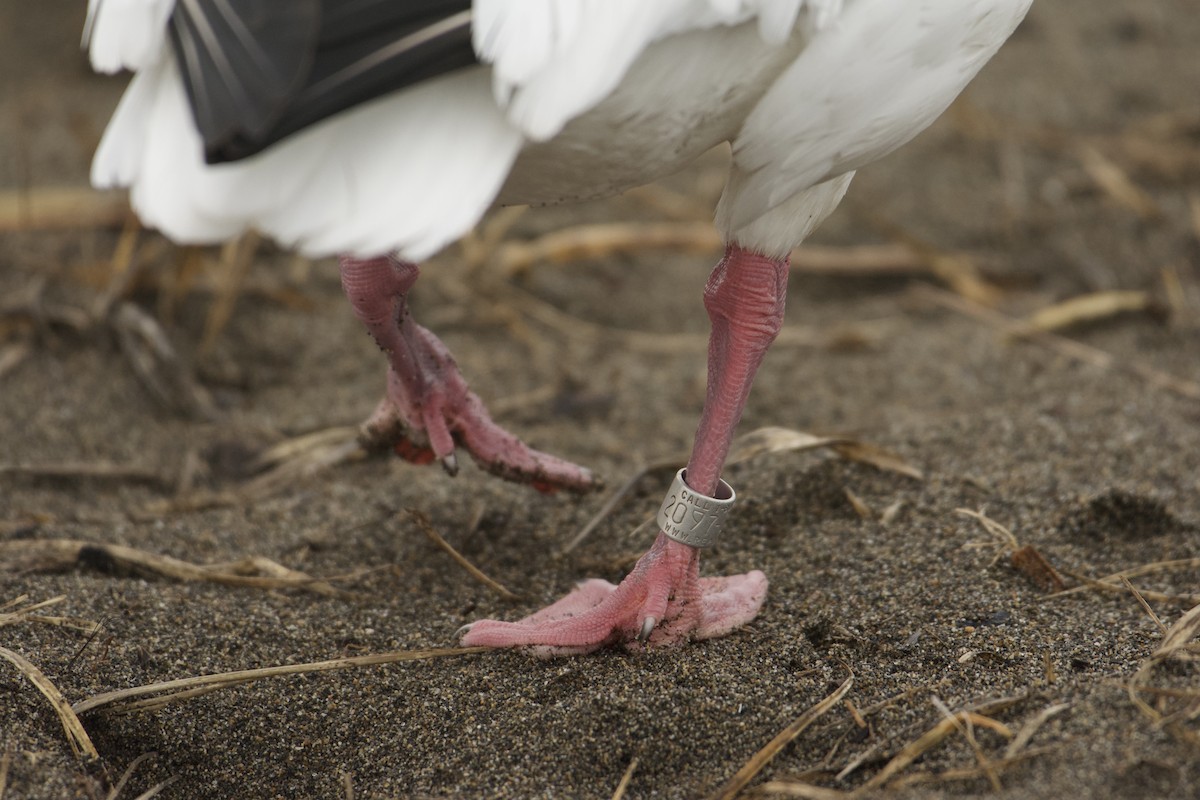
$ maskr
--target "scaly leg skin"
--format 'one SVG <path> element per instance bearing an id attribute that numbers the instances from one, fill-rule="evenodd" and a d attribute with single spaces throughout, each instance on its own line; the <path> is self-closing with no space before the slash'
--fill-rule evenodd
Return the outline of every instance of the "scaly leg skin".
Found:
<path id="1" fill-rule="evenodd" d="M 618 587 L 601 580 L 589 580 L 554 604 L 516 623 L 482 620 L 468 625 L 461 640 L 465 646 L 528 647 L 538 656 L 577 654 L 620 643 L 634 650 L 643 645 L 671 645 L 723 635 L 754 619 L 766 597 L 767 579 L 761 571 L 721 578 L 699 578 L 699 550 L 671 539 L 660 531 L 653 545 Z M 756 371 L 782 325 L 789 263 L 730 246 L 708 281 L 703 298 L 713 325 L 709 343 L 707 396 L 686 472 L 688 485 L 697 492 L 713 497 Z"/>
<path id="2" fill-rule="evenodd" d="M 433 334 L 411 318 L 406 296 L 420 274 L 417 266 L 388 257 L 361 260 L 343 256 L 340 260 L 342 286 L 356 313 L 390 361 L 386 395 L 361 430 L 360 439 L 368 449 L 393 449 L 401 456 L 418 464 L 439 460 L 450 475 L 457 473 L 456 446 L 463 445 L 482 468 L 503 478 L 530 484 L 542 492 L 563 489 L 584 492 L 596 487 L 597 481 L 587 469 L 531 448 L 492 421 L 482 401 L 470 391 L 446 346 Z"/>

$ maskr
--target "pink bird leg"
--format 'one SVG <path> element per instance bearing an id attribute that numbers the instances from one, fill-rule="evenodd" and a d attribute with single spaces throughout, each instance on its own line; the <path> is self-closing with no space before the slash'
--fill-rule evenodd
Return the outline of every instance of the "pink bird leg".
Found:
<path id="1" fill-rule="evenodd" d="M 559 601 L 517 623 L 483 619 L 467 626 L 461 640 L 466 646 L 527 647 L 542 656 L 584 653 L 613 643 L 635 648 L 642 645 L 670 645 L 723 635 L 754 619 L 766 597 L 767 579 L 759 570 L 731 577 L 699 578 L 699 550 L 670 538 L 660 531 L 653 545 L 618 587 L 601 580 L 588 580 Z M 705 286 L 704 301 L 713 326 L 709 341 L 707 394 L 686 474 L 688 487 L 707 496 L 714 496 L 736 427 L 743 412 L 755 373 L 782 326 L 789 259 L 774 259 L 730 245 Z"/>
<path id="2" fill-rule="evenodd" d="M 483 469 L 506 479 L 529 483 L 543 492 L 561 488 L 586 492 L 598 483 L 587 469 L 526 446 L 520 439 L 494 423 L 481 400 L 470 391 L 447 347 L 432 333 L 412 320 L 406 297 L 419 275 L 418 266 L 388 257 L 363 260 L 345 257 L 340 260 L 342 286 L 356 313 L 390 361 L 386 394 L 362 429 L 360 438 L 369 449 L 391 448 L 410 461 L 423 464 L 439 459 L 448 473 L 457 473 L 456 447 L 462 445 Z"/>

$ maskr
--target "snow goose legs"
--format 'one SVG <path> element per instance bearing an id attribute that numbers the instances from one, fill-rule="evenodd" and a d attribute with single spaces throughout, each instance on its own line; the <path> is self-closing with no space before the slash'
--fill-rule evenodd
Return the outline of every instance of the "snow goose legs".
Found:
<path id="1" fill-rule="evenodd" d="M 460 440 L 493 472 L 579 488 L 588 473 L 519 445 L 490 421 L 439 341 L 407 316 L 406 297 L 422 261 L 467 232 L 494 202 L 546 204 L 611 195 L 677 171 L 715 144 L 732 144 L 732 168 L 715 220 L 729 248 L 704 292 L 713 327 L 708 395 L 686 475 L 687 514 L 715 510 L 733 494 L 718 478 L 755 372 L 781 321 L 787 255 L 837 206 L 855 170 L 901 147 L 938 117 L 1019 24 L 1031 0 L 610 0 L 456 0 L 263 3 L 259 0 L 89 0 L 90 51 L 97 69 L 137 71 L 97 151 L 92 180 L 97 186 L 130 186 L 132 202 L 143 220 L 182 242 L 216 242 L 252 227 L 311 256 L 350 253 L 342 263 L 343 280 L 357 311 L 390 357 L 390 389 L 373 427 L 415 445 L 409 456 L 439 458 L 453 470 L 453 445 Z M 556 604 L 517 623 L 477 622 L 463 641 L 575 653 L 618 642 L 664 644 L 723 633 L 754 617 L 767 589 L 763 574 L 699 579 L 697 549 L 669 523 L 621 586 L 591 580 Z M 393 251 L 404 261 L 377 257 Z"/>
<path id="2" fill-rule="evenodd" d="M 768 580 L 761 570 L 731 577 L 699 578 L 699 549 L 659 531 L 655 543 L 618 587 L 601 580 L 589 580 L 559 602 L 517 623 L 483 620 L 470 625 L 461 639 L 464 645 L 533 646 L 537 653 L 552 655 L 586 652 L 616 642 L 662 645 L 723 635 L 755 618 L 765 598 Z M 788 258 L 770 258 L 733 244 L 713 271 L 704 291 L 704 303 L 712 323 L 708 355 L 708 383 L 704 408 L 684 475 L 688 489 L 706 497 L 719 497 L 721 471 L 759 365 L 782 326 L 787 284 Z"/>
<path id="3" fill-rule="evenodd" d="M 413 321 L 406 297 L 419 275 L 417 265 L 390 257 L 363 259 L 344 256 L 340 259 L 341 281 L 346 294 L 358 316 L 389 360 L 387 392 L 370 419 L 363 426 L 360 437 L 370 449 L 393 448 L 397 454 L 419 465 L 439 459 L 448 473 L 457 474 L 456 444 L 462 444 L 481 467 L 504 478 L 526 482 L 545 492 L 559 488 L 586 491 L 596 484 L 589 470 L 527 447 L 520 439 L 494 423 L 480 399 L 469 390 L 448 349 L 432 332 Z"/>

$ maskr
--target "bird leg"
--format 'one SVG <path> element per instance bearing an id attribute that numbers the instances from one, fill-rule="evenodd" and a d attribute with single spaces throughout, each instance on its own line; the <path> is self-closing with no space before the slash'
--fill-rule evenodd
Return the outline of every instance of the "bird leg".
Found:
<path id="1" fill-rule="evenodd" d="M 428 463 L 439 459 L 449 474 L 457 473 L 456 446 L 463 445 L 482 468 L 506 479 L 529 483 L 543 492 L 562 488 L 585 492 L 597 484 L 589 470 L 531 448 L 492 421 L 482 401 L 470 391 L 447 347 L 431 332 L 413 321 L 406 297 L 420 273 L 417 265 L 388 257 L 361 260 L 343 256 L 340 260 L 342 286 L 356 313 L 389 360 L 386 395 L 361 430 L 360 439 L 368 449 L 391 448 L 413 463 Z"/>
<path id="2" fill-rule="evenodd" d="M 482 620 L 467 626 L 462 644 L 501 647 L 525 646 L 542 656 L 584 653 L 618 642 L 635 649 L 642 644 L 669 645 L 723 635 L 755 618 L 765 598 L 768 580 L 760 570 L 729 577 L 699 578 L 699 549 L 672 538 L 661 530 L 652 546 L 618 587 L 602 580 L 589 580 L 552 605 L 516 623 Z M 708 382 L 705 404 L 686 471 L 687 487 L 711 498 L 719 492 L 720 475 L 758 367 L 782 325 L 789 260 L 769 258 L 731 245 L 708 281 L 703 298 L 712 323 L 708 359 Z"/>

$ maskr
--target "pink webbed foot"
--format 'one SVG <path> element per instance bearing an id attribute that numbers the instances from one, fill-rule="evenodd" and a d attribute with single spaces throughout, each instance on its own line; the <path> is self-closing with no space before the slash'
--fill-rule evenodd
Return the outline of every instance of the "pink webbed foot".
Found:
<path id="1" fill-rule="evenodd" d="M 660 533 L 655 543 L 619 586 L 600 579 L 585 580 L 572 592 L 551 605 L 519 621 L 480 620 L 467 626 L 461 640 L 463 646 L 526 647 L 540 657 L 581 654 L 619 643 L 632 650 L 644 646 L 672 646 L 690 641 L 722 636 L 754 619 L 766 598 L 767 578 L 760 570 L 737 576 L 698 578 L 699 550 L 672 540 Z"/>
<path id="2" fill-rule="evenodd" d="M 562 488 L 585 492 L 599 485 L 589 470 L 532 448 L 493 421 L 479 397 L 471 392 L 448 349 L 434 334 L 411 319 L 406 297 L 418 275 L 417 266 L 388 258 L 362 260 L 343 257 L 341 263 L 342 284 L 356 312 L 389 359 L 387 394 L 361 430 L 362 443 L 371 450 L 390 449 L 413 463 L 429 463 L 438 459 L 451 474 L 457 471 L 456 449 L 463 446 L 483 469 L 507 479 L 531 484 L 543 492 Z"/>

